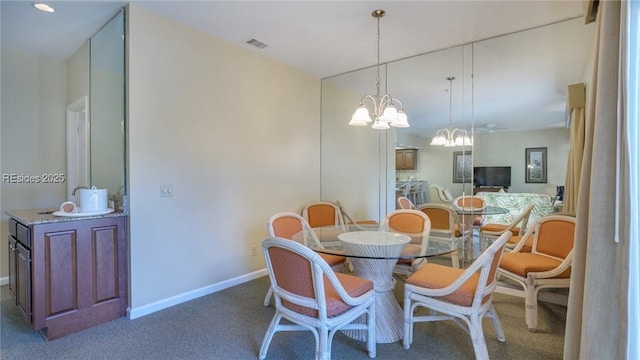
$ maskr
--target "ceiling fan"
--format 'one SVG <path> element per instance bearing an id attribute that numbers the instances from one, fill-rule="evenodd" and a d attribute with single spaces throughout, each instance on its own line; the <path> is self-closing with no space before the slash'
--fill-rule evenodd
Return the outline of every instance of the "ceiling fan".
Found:
<path id="1" fill-rule="evenodd" d="M 507 128 L 508 127 L 499 126 L 494 123 L 488 123 L 474 128 L 474 131 L 478 133 L 484 133 L 491 134 L 497 132 L 495 131 L 506 130 Z"/>

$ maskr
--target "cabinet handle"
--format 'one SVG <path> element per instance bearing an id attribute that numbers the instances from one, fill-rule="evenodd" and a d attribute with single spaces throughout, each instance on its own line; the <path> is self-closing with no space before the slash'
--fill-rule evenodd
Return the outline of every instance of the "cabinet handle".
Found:
<path id="1" fill-rule="evenodd" d="M 12 251 L 16 251 L 18 250 L 17 247 L 18 246 L 12 245 L 11 244 L 9 250 Z"/>

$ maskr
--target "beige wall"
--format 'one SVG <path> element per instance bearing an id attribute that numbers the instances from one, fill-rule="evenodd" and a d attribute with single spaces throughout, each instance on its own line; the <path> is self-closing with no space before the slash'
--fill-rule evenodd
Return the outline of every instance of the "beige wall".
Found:
<path id="1" fill-rule="evenodd" d="M 299 211 L 304 204 L 319 199 L 320 97 L 320 80 L 260 56 L 237 45 L 225 43 L 131 4 L 128 19 L 129 88 L 128 107 L 128 146 L 131 253 L 131 295 L 132 317 L 136 317 L 231 284 L 244 276 L 263 269 L 265 264 L 259 246 L 266 234 L 266 222 L 272 214 L 283 211 Z M 174 186 L 174 197 L 159 197 L 162 184 Z M 251 257 L 251 247 L 258 247 L 258 256 Z"/>
<path id="2" fill-rule="evenodd" d="M 322 84 L 322 133 L 321 156 L 321 195 L 323 200 L 334 202 L 340 200 L 348 214 L 355 220 L 368 219 L 381 220 L 389 210 L 395 208 L 393 198 L 390 205 L 385 197 L 387 157 L 384 152 L 387 136 L 392 138 L 392 130 L 381 131 L 365 127 L 356 127 L 347 125 L 362 96 L 344 88 L 327 78 Z M 391 180 L 395 170 L 391 169 Z"/>
<path id="3" fill-rule="evenodd" d="M 88 40 L 66 61 L 67 67 L 67 103 L 70 104 L 84 96 L 89 96 L 89 51 Z"/>
<path id="4" fill-rule="evenodd" d="M 34 176 L 45 174 L 66 174 L 65 114 L 66 100 L 66 63 L 62 61 L 2 47 L 1 52 L 1 139 L 1 164 L 2 174 L 26 174 Z M 1 187 L 1 216 L 0 277 L 4 283 L 8 274 L 6 239 L 8 235 L 7 217 L 3 211 L 15 209 L 58 207 L 65 198 L 66 183 L 49 184 L 41 183 L 8 183 L 3 180 Z"/>
<path id="5" fill-rule="evenodd" d="M 519 192 L 542 193 L 554 196 L 558 185 L 564 185 L 565 180 L 569 146 L 569 129 L 557 128 L 547 130 L 485 134 L 476 136 L 474 143 L 474 166 L 512 166 L 512 175 L 510 192 Z M 525 183 L 525 148 L 547 147 L 547 184 L 539 184 Z"/>

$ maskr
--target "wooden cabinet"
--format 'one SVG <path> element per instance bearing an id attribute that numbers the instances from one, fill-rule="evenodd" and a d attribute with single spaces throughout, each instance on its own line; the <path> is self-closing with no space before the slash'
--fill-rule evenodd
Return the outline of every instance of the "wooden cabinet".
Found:
<path id="1" fill-rule="evenodd" d="M 396 170 L 415 170 L 417 166 L 417 149 L 397 149 L 396 152 Z"/>
<path id="2" fill-rule="evenodd" d="M 17 222 L 13 219 L 10 219 L 9 224 L 10 229 L 8 238 L 9 254 L 9 288 L 11 295 L 15 298 L 15 303 L 25 319 L 29 322 L 31 321 L 31 266 L 30 233 L 29 228 Z"/>
<path id="3" fill-rule="evenodd" d="M 19 250 L 21 245 L 11 234 L 9 238 L 9 248 L 16 247 L 15 258 L 10 264 L 10 283 L 15 282 L 15 293 L 16 301 L 33 327 L 41 332 L 46 339 L 51 340 L 125 315 L 127 304 L 127 265 L 126 216 L 34 224 L 29 226 L 31 249 Z M 18 227 L 24 225 L 18 222 Z"/>

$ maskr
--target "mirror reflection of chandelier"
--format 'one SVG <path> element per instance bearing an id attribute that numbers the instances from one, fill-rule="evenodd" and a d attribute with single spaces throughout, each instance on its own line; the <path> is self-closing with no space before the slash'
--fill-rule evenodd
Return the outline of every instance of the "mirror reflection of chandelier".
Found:
<path id="1" fill-rule="evenodd" d="M 445 147 L 462 146 L 473 146 L 473 139 L 465 129 L 453 128 L 452 123 L 452 82 L 456 77 L 448 77 L 450 84 L 449 92 L 450 100 L 449 119 L 448 128 L 443 128 L 438 130 L 429 145 L 444 145 Z"/>
<path id="2" fill-rule="evenodd" d="M 374 11 L 370 14 L 377 19 L 377 81 L 376 85 L 377 89 L 375 96 L 371 95 L 364 95 L 362 98 L 358 107 L 354 113 L 349 124 L 353 126 L 365 126 L 373 120 L 372 129 L 388 129 L 392 126 L 402 128 L 409 127 L 406 114 L 403 109 L 401 102 L 388 94 L 381 95 L 380 58 L 380 18 L 386 14 L 384 10 L 379 9 Z M 371 117 L 368 109 L 365 104 L 368 102 L 373 106 L 373 114 L 375 122 Z M 399 105 L 399 110 L 394 103 L 394 102 Z"/>

